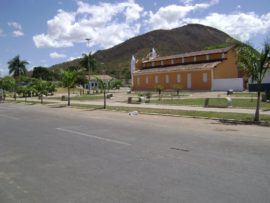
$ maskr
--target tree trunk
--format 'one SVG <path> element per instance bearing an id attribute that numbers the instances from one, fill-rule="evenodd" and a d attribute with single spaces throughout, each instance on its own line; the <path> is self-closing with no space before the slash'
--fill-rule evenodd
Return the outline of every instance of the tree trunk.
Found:
<path id="1" fill-rule="evenodd" d="M 259 122 L 260 120 L 260 112 L 259 114 L 260 108 L 260 97 L 261 93 L 260 86 L 258 83 L 257 101 L 256 110 L 254 120 L 255 122 Z"/>
<path id="2" fill-rule="evenodd" d="M 13 89 L 14 91 L 14 99 L 16 102 L 17 96 L 17 92 L 18 86 L 17 83 Z"/>
<path id="3" fill-rule="evenodd" d="M 43 95 L 42 93 L 40 99 L 41 97 L 41 104 L 43 104 Z"/>
<path id="4" fill-rule="evenodd" d="M 104 109 L 106 109 L 106 90 L 104 90 Z"/>
<path id="5" fill-rule="evenodd" d="M 68 106 L 70 106 L 70 88 L 68 86 Z"/>
<path id="6" fill-rule="evenodd" d="M 3 100 L 4 102 L 6 98 L 6 94 L 4 88 L 3 90 Z"/>

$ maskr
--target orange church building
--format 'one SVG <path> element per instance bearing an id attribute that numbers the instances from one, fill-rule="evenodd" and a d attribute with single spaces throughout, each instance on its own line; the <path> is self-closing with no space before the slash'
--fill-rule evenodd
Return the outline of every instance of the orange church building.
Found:
<path id="1" fill-rule="evenodd" d="M 133 57 L 131 62 L 132 84 L 132 90 L 138 91 L 155 90 L 158 85 L 162 85 L 166 91 L 167 90 L 174 89 L 174 86 L 179 85 L 185 90 L 221 91 L 231 89 L 235 91 L 242 91 L 244 86 L 243 75 L 238 69 L 236 62 L 236 54 L 233 47 L 226 48 L 223 48 L 211 50 L 206 50 L 181 54 L 161 57 L 157 56 L 154 48 L 146 59 L 137 60 Z"/>

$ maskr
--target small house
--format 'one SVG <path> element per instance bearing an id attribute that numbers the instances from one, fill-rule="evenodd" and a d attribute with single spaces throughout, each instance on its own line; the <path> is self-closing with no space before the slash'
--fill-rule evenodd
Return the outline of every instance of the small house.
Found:
<path id="1" fill-rule="evenodd" d="M 86 74 L 86 79 L 88 82 L 85 86 L 86 89 L 92 90 L 96 90 L 100 89 L 98 87 L 98 83 L 97 78 L 101 79 L 101 80 L 107 84 L 113 79 L 111 76 L 107 75 L 90 75 L 90 79 L 88 74 L 87 76 Z"/>

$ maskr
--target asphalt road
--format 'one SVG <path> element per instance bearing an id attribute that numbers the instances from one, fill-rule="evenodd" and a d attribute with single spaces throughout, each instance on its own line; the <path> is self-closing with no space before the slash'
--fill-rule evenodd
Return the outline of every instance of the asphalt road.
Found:
<path id="1" fill-rule="evenodd" d="M 93 203 L 197 203 L 270 203 L 270 128 L 265 127 L 251 126 L 224 125 L 212 120 L 206 120 L 143 115 L 131 116 L 125 113 L 80 110 L 64 108 L 50 108 L 37 105 L 31 106 L 16 104 L 0 104 L 0 203 L 7 203 Z"/>

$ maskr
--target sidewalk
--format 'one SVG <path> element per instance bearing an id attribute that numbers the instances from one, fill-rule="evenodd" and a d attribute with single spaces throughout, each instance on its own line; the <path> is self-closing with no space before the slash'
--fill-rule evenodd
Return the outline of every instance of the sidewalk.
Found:
<path id="1" fill-rule="evenodd" d="M 108 107 L 109 106 L 113 106 L 132 107 L 144 108 L 161 109 L 179 110 L 194 111 L 201 111 L 220 112 L 224 112 L 239 113 L 243 113 L 254 114 L 256 110 L 252 109 L 248 109 L 230 108 L 209 108 L 194 106 L 178 106 L 168 105 L 148 104 L 144 103 L 140 104 L 131 104 L 115 102 L 107 102 Z M 82 102 L 72 101 L 72 103 L 90 104 L 95 105 L 103 105 L 103 101 L 99 102 L 95 101 L 87 102 Z M 264 115 L 270 115 L 270 111 L 261 111 L 260 113 Z"/>
<path id="2" fill-rule="evenodd" d="M 166 109 L 175 110 L 196 111 L 200 111 L 217 112 L 221 112 L 240 113 L 253 114 L 255 113 L 255 109 L 231 108 L 214 108 L 208 107 L 210 108 L 195 106 L 182 106 L 176 105 L 178 106 L 170 105 L 150 104 L 149 103 L 135 104 L 131 104 L 113 101 L 109 99 L 107 99 L 107 106 L 120 107 L 146 108 L 157 109 Z M 101 105 L 103 105 L 103 100 L 87 101 L 80 101 L 72 100 L 71 98 L 71 104 Z M 51 100 L 53 99 L 48 100 L 44 99 L 44 101 L 48 101 L 55 102 L 61 104 L 67 104 L 67 101 Z M 270 111 L 260 111 L 261 116 L 262 115 L 270 115 Z M 34 101 L 39 101 L 39 100 L 32 98 L 34 99 L 28 99 L 29 102 Z"/>

